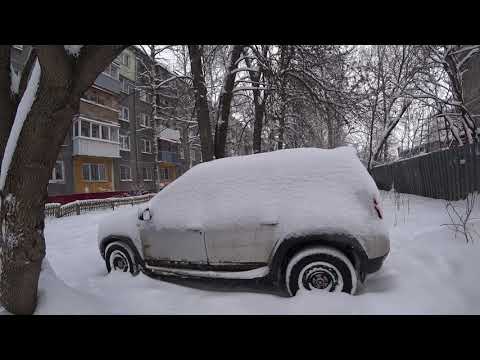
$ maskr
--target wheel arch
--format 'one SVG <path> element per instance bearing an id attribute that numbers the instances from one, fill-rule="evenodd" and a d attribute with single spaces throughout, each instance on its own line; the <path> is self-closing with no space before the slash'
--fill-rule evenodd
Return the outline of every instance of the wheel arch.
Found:
<path id="1" fill-rule="evenodd" d="M 356 238 L 347 234 L 325 234 L 312 234 L 301 236 L 297 236 L 289 237 L 280 242 L 273 254 L 270 261 L 270 270 L 271 280 L 278 285 L 283 284 L 284 270 L 292 256 L 303 249 L 312 246 L 327 246 L 341 251 L 352 263 L 357 272 L 363 272 L 365 264 L 368 259 L 366 252 Z"/>
<path id="2" fill-rule="evenodd" d="M 114 242 L 118 242 L 123 243 L 129 247 L 133 253 L 135 258 L 136 263 L 142 266 L 143 268 L 144 264 L 144 261 L 139 252 L 137 248 L 133 242 L 130 238 L 126 236 L 116 235 L 110 235 L 102 240 L 100 243 L 99 247 L 102 258 L 105 259 L 105 251 L 108 245 Z"/>

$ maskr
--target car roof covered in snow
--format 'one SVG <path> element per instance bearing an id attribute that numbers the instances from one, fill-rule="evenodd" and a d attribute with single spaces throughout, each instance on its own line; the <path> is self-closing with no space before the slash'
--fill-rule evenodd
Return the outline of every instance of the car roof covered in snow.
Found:
<path id="1" fill-rule="evenodd" d="M 154 222 L 157 227 L 192 228 L 219 228 L 254 225 L 263 222 L 280 222 L 285 233 L 307 231 L 315 227 L 333 231 L 332 226 L 338 231 L 339 226 L 350 231 L 352 223 L 348 218 L 353 217 L 360 221 L 366 221 L 365 213 L 373 211 L 364 204 L 371 203 L 373 196 L 378 196 L 378 190 L 375 184 L 351 147 L 342 147 L 335 149 L 302 148 L 281 150 L 251 155 L 226 158 L 199 164 L 188 171 L 160 192 L 150 203 Z"/>

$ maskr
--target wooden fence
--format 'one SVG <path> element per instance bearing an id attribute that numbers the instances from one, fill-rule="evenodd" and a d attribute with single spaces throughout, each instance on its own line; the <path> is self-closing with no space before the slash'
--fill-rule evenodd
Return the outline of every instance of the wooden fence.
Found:
<path id="1" fill-rule="evenodd" d="M 412 194 L 435 198 L 455 201 L 456 200 L 465 199 L 468 194 L 480 190 L 480 144 L 468 144 L 460 147 L 442 150 L 379 166 L 373 168 L 371 174 L 380 190 L 391 190 L 392 186 L 399 192 Z"/>
<path id="2" fill-rule="evenodd" d="M 49 203 L 45 205 L 45 216 L 54 216 L 59 218 L 64 216 L 79 215 L 82 213 L 100 210 L 109 209 L 114 210 L 116 206 L 129 205 L 133 206 L 137 204 L 146 202 L 153 198 L 156 194 L 147 194 L 145 195 L 128 197 L 101 199 L 79 200 L 63 205 L 56 203 Z"/>

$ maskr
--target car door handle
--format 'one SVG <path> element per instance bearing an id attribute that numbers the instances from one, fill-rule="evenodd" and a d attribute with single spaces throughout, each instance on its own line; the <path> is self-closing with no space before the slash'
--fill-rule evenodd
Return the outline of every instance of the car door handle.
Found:
<path id="1" fill-rule="evenodd" d="M 187 231 L 194 232 L 200 232 L 201 234 L 202 230 L 201 229 L 193 228 L 187 228 Z"/>
<path id="2" fill-rule="evenodd" d="M 278 222 L 264 222 L 266 223 L 261 223 L 261 225 L 266 226 L 275 226 L 279 224 Z"/>

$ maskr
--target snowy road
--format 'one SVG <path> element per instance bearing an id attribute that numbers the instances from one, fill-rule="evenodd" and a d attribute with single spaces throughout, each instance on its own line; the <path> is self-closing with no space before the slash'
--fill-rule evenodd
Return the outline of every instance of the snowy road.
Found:
<path id="1" fill-rule="evenodd" d="M 402 206 L 397 210 L 391 193 L 382 193 L 386 220 L 391 226 L 391 252 L 382 269 L 367 279 L 365 288 L 356 296 L 341 294 L 302 293 L 293 298 L 284 298 L 267 291 L 263 292 L 253 288 L 240 291 L 225 291 L 214 284 L 205 291 L 205 286 L 189 287 L 149 278 L 142 274 L 135 278 L 125 274 L 107 274 L 104 263 L 99 254 L 96 242 L 96 230 L 98 221 L 111 211 L 47 220 L 47 257 L 52 269 L 62 281 L 57 280 L 50 270 L 45 269 L 41 278 L 38 314 L 86 313 L 139 314 L 480 314 L 480 286 L 477 279 L 480 273 L 480 238 L 477 242 L 466 244 L 462 237 L 454 238 L 454 234 L 441 224 L 448 222 L 444 201 L 405 195 L 401 197 Z"/>

